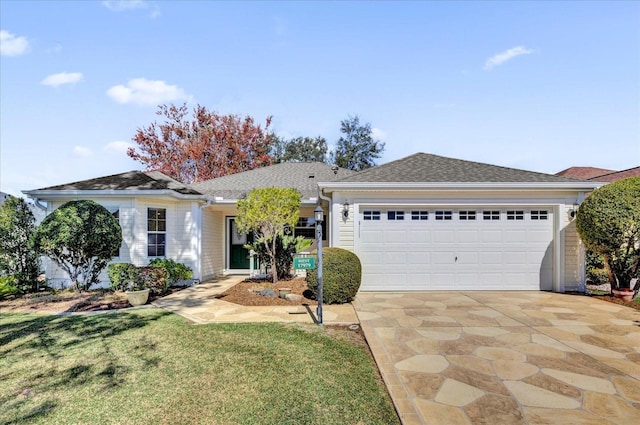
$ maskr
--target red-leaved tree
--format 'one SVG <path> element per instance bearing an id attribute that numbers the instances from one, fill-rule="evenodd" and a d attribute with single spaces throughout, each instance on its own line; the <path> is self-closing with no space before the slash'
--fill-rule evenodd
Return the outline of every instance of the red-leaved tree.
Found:
<path id="1" fill-rule="evenodd" d="M 188 117 L 188 109 L 186 103 L 181 106 L 169 105 L 160 105 L 156 114 L 165 118 L 165 122 L 159 123 L 155 122 L 147 127 L 138 128 L 132 140 L 136 142 L 137 148 L 129 148 L 127 154 L 132 158 L 146 165 L 147 169 L 159 171 L 183 183 L 188 184 L 252 169 L 271 164 L 272 158 L 269 153 L 275 140 L 275 135 L 268 130 L 272 117 L 267 118 L 264 128 L 250 116 L 242 117 L 235 115 L 220 115 L 199 105 L 194 108 L 192 117 Z"/>

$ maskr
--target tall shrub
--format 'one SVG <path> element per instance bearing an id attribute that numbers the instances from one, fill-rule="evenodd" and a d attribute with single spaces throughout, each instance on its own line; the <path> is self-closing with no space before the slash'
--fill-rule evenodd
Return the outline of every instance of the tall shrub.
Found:
<path id="1" fill-rule="evenodd" d="M 45 218 L 34 234 L 34 245 L 39 252 L 51 258 L 68 274 L 75 290 L 86 290 L 93 284 L 98 282 L 100 273 L 111 259 L 117 255 L 122 241 L 122 231 L 117 219 L 106 209 L 100 205 L 90 200 L 79 200 L 66 203 L 54 211 Z"/>
<path id="2" fill-rule="evenodd" d="M 31 242 L 35 229 L 35 218 L 26 202 L 22 198 L 10 197 L 0 207 L 0 275 L 11 276 L 15 279 L 15 286 L 22 292 L 28 292 L 37 290 L 37 278 L 40 268 L 38 255 L 32 248 Z"/>
<path id="3" fill-rule="evenodd" d="M 350 302 L 356 295 L 361 283 L 361 263 L 356 254 L 341 248 L 323 248 L 323 302 L 330 304 L 338 304 Z M 307 270 L 307 286 L 313 297 L 317 297 L 318 275 L 317 277 L 317 269 Z"/>
<path id="4" fill-rule="evenodd" d="M 584 200 L 578 211 L 576 225 L 578 233 L 588 249 L 601 254 L 604 260 L 604 266 L 613 289 L 624 288 L 629 288 L 631 280 L 639 277 L 640 265 L 640 177 L 632 177 L 608 184 L 596 190 Z"/>

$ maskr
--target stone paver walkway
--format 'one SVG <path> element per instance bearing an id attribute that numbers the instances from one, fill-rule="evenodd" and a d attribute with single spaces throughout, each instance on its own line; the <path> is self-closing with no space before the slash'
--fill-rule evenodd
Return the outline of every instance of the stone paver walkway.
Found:
<path id="1" fill-rule="evenodd" d="M 421 292 L 417 293 L 359 293 L 354 303 L 364 332 L 398 411 L 404 424 L 464 424 L 521 425 L 640 424 L 640 313 L 632 309 L 583 296 L 535 292 Z"/>
<path id="2" fill-rule="evenodd" d="M 201 324 L 210 323 L 238 323 L 261 322 L 289 322 L 314 323 L 316 312 L 316 305 L 304 306 L 243 306 L 223 301 L 217 298 L 222 293 L 232 286 L 246 278 L 246 276 L 229 276 L 218 280 L 202 283 L 172 294 L 161 299 L 154 301 L 153 305 L 179 314 L 195 323 Z M 352 304 L 343 305 L 324 305 L 323 312 L 323 322 L 328 325 L 340 324 L 341 325 L 359 323 Z"/>

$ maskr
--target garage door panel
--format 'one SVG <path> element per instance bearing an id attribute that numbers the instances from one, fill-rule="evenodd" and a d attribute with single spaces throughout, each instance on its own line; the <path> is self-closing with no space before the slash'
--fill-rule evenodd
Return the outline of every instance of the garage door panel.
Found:
<path id="1" fill-rule="evenodd" d="M 499 265 L 503 264 L 503 254 L 502 252 L 492 251 L 483 251 L 485 252 L 481 252 L 481 260 L 482 264 L 489 265 Z"/>
<path id="2" fill-rule="evenodd" d="M 467 243 L 477 244 L 479 241 L 479 234 L 478 230 L 457 230 L 457 242 L 461 244 L 469 244 Z"/>
<path id="3" fill-rule="evenodd" d="M 442 207 L 437 210 L 453 211 L 452 220 L 435 220 L 435 210 L 431 210 L 427 220 L 411 220 L 410 208 L 404 208 L 406 220 L 389 220 L 385 209 L 375 209 L 381 211 L 381 220 L 372 221 L 361 220 L 356 238 L 356 250 L 363 264 L 363 290 L 449 290 L 453 289 L 492 290 L 524 290 L 551 289 L 552 273 L 552 253 L 553 219 L 533 221 L 529 219 L 530 211 L 526 209 L 523 220 L 507 220 L 504 208 L 498 220 L 485 220 L 480 212 L 477 220 L 458 220 L 459 215 L 457 209 Z M 418 206 L 416 210 L 424 210 Z"/>
<path id="4" fill-rule="evenodd" d="M 390 231 L 385 231 L 384 234 L 384 238 L 383 238 L 385 243 L 401 243 L 406 244 L 407 240 L 406 234 L 407 232 L 403 230 L 394 230 Z"/>
<path id="5" fill-rule="evenodd" d="M 457 252 L 457 262 L 460 266 L 469 265 L 479 265 L 479 252 L 475 251 L 470 252 Z"/>
<path id="6" fill-rule="evenodd" d="M 384 256 L 384 265 L 397 265 L 406 266 L 407 262 L 407 252 L 387 252 Z"/>
<path id="7" fill-rule="evenodd" d="M 480 230 L 480 243 L 503 243 L 503 232 L 500 230 Z"/>

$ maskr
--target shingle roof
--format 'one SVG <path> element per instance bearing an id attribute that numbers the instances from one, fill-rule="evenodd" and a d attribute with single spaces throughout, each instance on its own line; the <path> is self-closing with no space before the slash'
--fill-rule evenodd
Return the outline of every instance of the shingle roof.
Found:
<path id="1" fill-rule="evenodd" d="M 589 179 L 590 181 L 607 182 L 612 182 L 626 178 L 631 177 L 640 176 L 640 166 L 636 167 L 625 170 L 614 172 L 607 174 L 602 175 Z"/>
<path id="2" fill-rule="evenodd" d="M 107 176 L 39 189 L 39 191 L 80 191 L 103 190 L 172 190 L 178 193 L 188 195 L 202 195 L 199 192 L 183 184 L 160 172 L 154 171 L 149 172 L 133 171 Z"/>
<path id="3" fill-rule="evenodd" d="M 574 166 L 576 167 L 571 167 L 557 173 L 554 175 L 561 176 L 583 179 L 590 179 L 607 174 L 616 172 L 616 170 L 612 170 L 593 167 L 586 167 Z"/>
<path id="4" fill-rule="evenodd" d="M 318 190 L 317 182 L 323 182 L 334 181 L 346 176 L 356 173 L 348 169 L 338 168 L 335 173 L 330 165 L 318 162 L 293 163 L 283 163 L 225 176 L 202 182 L 191 184 L 190 187 L 209 196 L 221 197 L 225 199 L 239 199 L 254 188 L 277 187 L 295 188 L 306 199 L 317 196 Z"/>
<path id="5" fill-rule="evenodd" d="M 354 175 L 343 178 L 339 182 L 406 183 L 480 183 L 485 182 L 508 183 L 553 183 L 582 181 L 576 179 L 529 171 L 445 157 L 422 153 L 417 153 L 410 156 L 362 171 Z"/>

